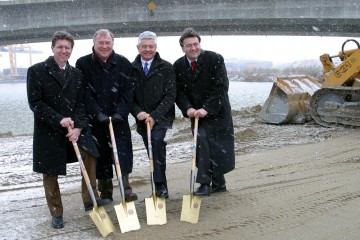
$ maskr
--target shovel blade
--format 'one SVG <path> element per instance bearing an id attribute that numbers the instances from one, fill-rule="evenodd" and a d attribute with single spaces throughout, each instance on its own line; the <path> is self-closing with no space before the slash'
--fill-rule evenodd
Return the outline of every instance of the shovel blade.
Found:
<path id="1" fill-rule="evenodd" d="M 198 222 L 200 210 L 201 202 L 201 197 L 189 195 L 183 195 L 183 199 L 182 206 L 180 221 L 184 221 L 189 222 L 194 224 Z"/>
<path id="2" fill-rule="evenodd" d="M 103 237 L 105 237 L 109 234 L 113 232 L 115 232 L 115 227 L 107 214 L 106 210 L 102 207 L 98 207 L 94 206 L 93 211 L 89 214 L 92 220 L 93 221 Z"/>
<path id="3" fill-rule="evenodd" d="M 166 204 L 165 199 L 159 198 L 154 199 L 153 197 L 149 198 L 145 198 L 145 202 L 147 219 L 147 224 L 150 225 L 162 225 L 167 223 L 166 212 Z"/>
<path id="4" fill-rule="evenodd" d="M 124 207 L 123 203 L 114 206 L 119 223 L 120 229 L 122 233 L 140 229 L 140 226 L 135 206 L 134 202 L 126 202 Z"/>

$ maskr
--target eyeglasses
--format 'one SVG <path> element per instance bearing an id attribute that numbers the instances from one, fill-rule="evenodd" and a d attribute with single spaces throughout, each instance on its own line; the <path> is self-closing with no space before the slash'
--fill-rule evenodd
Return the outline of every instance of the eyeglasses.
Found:
<path id="1" fill-rule="evenodd" d="M 67 51 L 71 50 L 73 48 L 70 46 L 66 46 L 58 45 L 60 46 L 56 46 L 54 47 L 58 50 L 63 50 L 63 49 Z"/>
<path id="2" fill-rule="evenodd" d="M 191 49 L 192 47 L 196 48 L 200 46 L 200 43 L 196 43 L 198 42 L 191 44 L 187 44 L 183 47 Z"/>
<path id="3" fill-rule="evenodd" d="M 95 44 L 102 46 L 111 46 L 113 43 L 114 42 L 108 41 L 96 41 Z"/>

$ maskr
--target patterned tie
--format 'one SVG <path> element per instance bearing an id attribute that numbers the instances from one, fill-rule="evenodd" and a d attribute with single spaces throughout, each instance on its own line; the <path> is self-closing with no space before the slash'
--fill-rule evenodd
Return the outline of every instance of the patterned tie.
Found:
<path id="1" fill-rule="evenodd" d="M 148 62 L 145 62 L 144 67 L 144 73 L 146 77 L 149 71 L 148 66 Z"/>
<path id="2" fill-rule="evenodd" d="M 194 72 L 196 68 L 196 64 L 197 62 L 196 61 L 192 61 L 191 64 L 192 72 Z"/>

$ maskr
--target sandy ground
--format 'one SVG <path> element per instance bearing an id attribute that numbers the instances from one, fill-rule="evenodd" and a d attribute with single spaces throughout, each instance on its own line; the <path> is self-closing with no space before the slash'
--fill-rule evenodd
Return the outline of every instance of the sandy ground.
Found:
<path id="1" fill-rule="evenodd" d="M 167 224 L 158 226 L 147 225 L 144 199 L 150 196 L 151 189 L 149 183 L 149 168 L 145 166 L 135 168 L 131 178 L 132 185 L 139 198 L 135 205 L 141 226 L 140 230 L 125 233 L 121 233 L 113 206 L 119 202 L 115 202 L 105 207 L 117 231 L 105 239 L 203 239 L 286 240 L 303 240 L 307 239 L 316 240 L 360 239 L 360 206 L 359 202 L 360 192 L 360 150 L 358 146 L 360 130 L 346 127 L 323 128 L 313 122 L 303 125 L 288 125 L 278 126 L 265 124 L 258 121 L 256 117 L 259 106 L 239 112 L 234 112 L 237 157 L 235 170 L 226 175 L 228 192 L 214 194 L 209 197 L 203 198 L 198 223 L 194 224 L 179 221 L 183 195 L 188 193 L 191 153 L 191 139 L 187 120 L 178 120 L 168 139 L 169 158 L 180 159 L 168 165 L 167 173 L 170 197 L 166 202 L 167 214 Z M 56 231 L 50 227 L 50 218 L 42 191 L 41 182 L 12 189 L 0 191 L 1 216 L 0 239 L 103 239 L 88 215 L 83 209 L 80 197 L 80 185 L 78 179 L 73 180 L 69 176 L 61 185 L 65 210 L 64 214 L 65 228 Z M 135 151 L 135 156 L 144 156 L 144 151 L 139 144 Z M 119 199 L 119 192 L 115 191 L 114 200 Z M 138 157 L 136 161 L 142 161 L 147 159 Z"/>

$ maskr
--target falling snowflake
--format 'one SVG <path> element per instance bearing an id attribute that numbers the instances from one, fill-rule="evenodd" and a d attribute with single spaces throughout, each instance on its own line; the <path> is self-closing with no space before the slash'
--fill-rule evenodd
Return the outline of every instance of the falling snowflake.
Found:
<path id="1" fill-rule="evenodd" d="M 318 27 L 314 26 L 312 26 L 312 29 L 317 32 L 321 31 L 320 30 Z"/>

